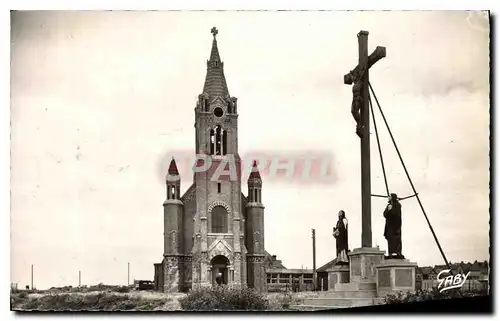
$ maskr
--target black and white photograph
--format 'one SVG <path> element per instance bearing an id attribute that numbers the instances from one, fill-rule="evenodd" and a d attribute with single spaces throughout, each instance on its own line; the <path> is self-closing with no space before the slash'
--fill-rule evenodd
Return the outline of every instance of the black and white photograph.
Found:
<path id="1" fill-rule="evenodd" d="M 10 311 L 137 311 L 176 312 L 182 311 L 287 312 L 294 313 L 368 311 L 431 312 L 432 306 L 492 313 L 492 182 L 491 15 L 489 11 L 182 10 L 11 10 L 10 21 Z"/>

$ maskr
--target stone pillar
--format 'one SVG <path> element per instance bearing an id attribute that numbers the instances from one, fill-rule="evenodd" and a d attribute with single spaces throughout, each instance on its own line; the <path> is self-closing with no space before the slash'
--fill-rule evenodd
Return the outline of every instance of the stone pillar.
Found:
<path id="1" fill-rule="evenodd" d="M 208 265 L 209 265 L 207 249 L 208 247 L 208 219 L 205 211 L 202 213 L 200 213 L 200 220 L 201 224 L 200 229 L 201 239 L 200 250 L 201 248 L 200 265 L 200 282 L 202 286 L 206 286 L 211 285 L 211 276 L 208 275 Z"/>
<path id="2" fill-rule="evenodd" d="M 380 250 L 378 247 L 374 248 L 358 248 L 348 253 L 349 257 L 350 283 L 376 283 L 376 271 L 375 266 L 383 260 L 385 252 Z"/>
<path id="3" fill-rule="evenodd" d="M 339 283 L 349 283 L 350 279 L 350 275 L 349 266 L 347 265 L 337 265 L 327 270 L 328 276 L 328 291 L 332 291 L 335 289 L 335 285 Z"/>
<path id="4" fill-rule="evenodd" d="M 199 285 L 201 282 L 200 265 L 200 261 L 201 255 L 199 251 L 199 250 L 201 246 L 201 236 L 200 232 L 195 234 L 194 245 L 194 252 L 192 256 L 192 263 L 191 268 L 192 276 L 191 281 L 192 279 L 192 288 Z"/>
<path id="5" fill-rule="evenodd" d="M 234 286 L 241 286 L 241 252 L 235 252 L 233 256 L 233 263 L 231 266 L 230 270 L 230 274 L 232 277 L 232 281 Z"/>
<path id="6" fill-rule="evenodd" d="M 239 254 L 240 259 L 239 264 L 240 277 L 236 280 L 239 280 L 241 285 L 243 286 L 247 286 L 247 268 L 246 255 L 246 251 L 242 251 Z M 244 245 L 242 245 L 243 250 L 244 250 Z M 236 259 L 235 257 L 235 261 L 237 261 Z"/>
<path id="7" fill-rule="evenodd" d="M 207 272 L 210 284 L 214 285 L 213 284 L 213 266 L 210 264 L 208 264 L 207 267 Z"/>
<path id="8" fill-rule="evenodd" d="M 415 291 L 415 273 L 417 264 L 406 259 L 389 259 L 383 261 L 376 265 L 377 297 L 384 297 L 387 293 L 410 292 Z"/>
<path id="9" fill-rule="evenodd" d="M 203 286 L 211 286 L 211 276 L 208 269 L 209 265 L 208 254 L 207 252 L 202 252 L 200 258 L 200 276 L 201 280 L 200 284 Z"/>
<path id="10" fill-rule="evenodd" d="M 207 252 L 208 242 L 208 220 L 207 216 L 201 216 L 200 219 L 201 226 L 200 227 L 201 240 L 200 247 L 202 253 L 205 252 Z"/>
<path id="11" fill-rule="evenodd" d="M 232 284 L 237 283 L 235 282 L 234 273 L 234 267 L 233 265 L 229 265 L 228 268 L 228 284 L 234 285 Z"/>

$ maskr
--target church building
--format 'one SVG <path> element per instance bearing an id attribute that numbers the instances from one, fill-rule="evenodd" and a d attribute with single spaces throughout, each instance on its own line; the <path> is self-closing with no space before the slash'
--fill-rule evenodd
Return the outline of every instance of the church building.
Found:
<path id="1" fill-rule="evenodd" d="M 210 171 L 194 173 L 193 183 L 183 195 L 180 194 L 182 179 L 179 175 L 175 160 L 171 159 L 166 182 L 166 199 L 163 204 L 164 212 L 164 246 L 162 262 L 155 264 L 155 286 L 161 292 L 184 292 L 198 285 L 215 285 L 216 281 L 235 286 L 243 285 L 255 288 L 260 291 L 266 291 L 266 260 L 269 255 L 264 249 L 264 207 L 262 203 L 262 181 L 255 162 L 247 180 L 248 188 L 248 197 L 243 194 L 241 189 L 242 177 L 238 174 L 236 179 L 227 179 L 213 180 Z M 224 74 L 224 65 L 220 58 L 216 39 L 217 29 L 212 28 L 213 40 L 203 91 L 198 97 L 195 109 L 195 134 L 196 153 L 206 155 L 212 159 L 212 168 L 229 159 L 234 160 L 239 173 L 241 173 L 241 161 L 238 152 L 238 115 L 237 98 L 230 96 Z"/>

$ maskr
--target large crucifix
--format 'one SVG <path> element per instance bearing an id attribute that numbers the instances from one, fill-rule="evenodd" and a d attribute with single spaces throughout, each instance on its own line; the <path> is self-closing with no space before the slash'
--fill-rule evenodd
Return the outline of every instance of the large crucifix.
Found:
<path id="1" fill-rule="evenodd" d="M 374 52 L 368 56 L 368 31 L 361 31 L 358 33 L 359 59 L 358 64 L 354 69 L 344 76 L 344 83 L 349 85 L 353 84 L 353 100 L 351 108 L 351 112 L 356 122 L 356 133 L 361 139 L 361 171 L 362 217 L 362 247 L 372 247 L 371 212 L 371 191 L 370 148 L 370 117 L 369 94 L 369 68 L 379 60 L 386 56 L 386 48 L 378 46 Z"/>

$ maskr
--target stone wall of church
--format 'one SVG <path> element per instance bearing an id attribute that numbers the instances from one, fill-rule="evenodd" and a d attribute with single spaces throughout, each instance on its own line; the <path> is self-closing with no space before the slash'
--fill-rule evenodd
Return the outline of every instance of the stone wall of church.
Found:
<path id="1" fill-rule="evenodd" d="M 249 254 L 264 254 L 265 250 L 264 244 L 264 209 L 262 205 L 257 203 L 248 203 L 246 210 L 246 216 L 247 218 L 245 222 L 246 225 L 245 230 L 246 237 L 245 238 L 246 242 L 246 247 Z"/>
<path id="2" fill-rule="evenodd" d="M 182 283 L 180 287 L 180 292 L 185 292 L 189 291 L 192 287 L 192 256 L 190 255 L 186 255 L 182 257 L 180 266 L 181 266 L 182 279 Z"/>
<path id="3" fill-rule="evenodd" d="M 265 259 L 266 259 L 265 255 L 257 255 L 247 254 L 247 274 L 248 286 L 254 288 L 259 291 L 267 291 L 267 280 Z"/>
<path id="4" fill-rule="evenodd" d="M 241 259 L 239 263 L 240 269 L 240 276 L 241 284 L 244 285 L 248 285 L 248 279 L 247 266 L 246 255 L 246 251 L 243 251 L 241 255 Z"/>
<path id="5" fill-rule="evenodd" d="M 256 289 L 260 291 L 266 291 L 267 282 L 266 267 L 265 261 L 266 261 L 264 242 L 264 207 L 259 203 L 247 203 L 246 212 L 246 238 L 245 236 L 247 252 L 246 258 L 247 262 L 247 274 L 248 286 Z"/>
<path id="6" fill-rule="evenodd" d="M 182 253 L 183 245 L 182 247 L 183 239 L 183 203 L 179 200 L 167 200 L 164 204 L 164 255 L 176 255 Z"/>
<path id="7" fill-rule="evenodd" d="M 196 201 L 195 186 L 192 185 L 188 190 L 183 197 L 184 208 L 183 231 L 183 254 L 190 255 L 193 249 L 194 241 L 195 233 L 194 235 L 195 227 Z"/>
<path id="8" fill-rule="evenodd" d="M 181 261 L 178 255 L 174 255 L 172 256 L 165 256 L 163 263 L 163 268 L 164 278 L 163 276 L 164 281 L 163 292 L 169 293 L 176 292 L 180 292 L 181 290 L 180 286 L 182 283 L 182 272 Z"/>
<path id="9" fill-rule="evenodd" d="M 207 210 L 208 210 L 208 207 L 215 202 L 223 202 L 227 206 L 229 210 L 227 219 L 228 233 L 233 233 L 232 226 L 233 212 L 231 206 L 231 194 L 230 192 L 232 183 L 228 182 L 221 182 L 221 193 L 217 193 L 218 186 L 218 182 L 214 181 L 208 181 L 207 202 Z M 212 228 L 211 230 L 212 222 L 212 217 L 211 212 L 207 211 L 207 224 L 208 229 L 208 233 L 212 233 Z M 231 240 L 231 245 L 233 243 Z M 210 244 L 207 245 L 210 246 Z"/>
<path id="10" fill-rule="evenodd" d="M 192 278 L 191 276 L 192 284 L 192 288 L 193 288 L 201 283 L 201 268 L 200 270 L 201 264 L 201 254 L 198 252 L 194 253 L 193 253 L 192 257 L 191 272 Z"/>
<path id="11" fill-rule="evenodd" d="M 154 264 L 154 269 L 155 273 L 154 278 L 154 285 L 156 290 L 159 291 L 163 291 L 164 285 L 164 280 L 163 263 L 158 263 Z"/>

